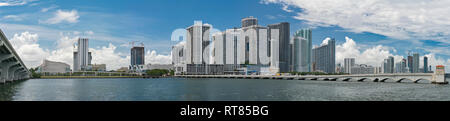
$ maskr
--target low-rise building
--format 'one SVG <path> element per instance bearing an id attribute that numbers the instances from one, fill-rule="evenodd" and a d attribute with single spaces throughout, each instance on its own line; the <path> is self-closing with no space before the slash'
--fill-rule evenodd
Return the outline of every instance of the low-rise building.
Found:
<path id="1" fill-rule="evenodd" d="M 44 60 L 43 62 L 38 68 L 37 72 L 44 73 L 64 73 L 69 72 L 71 71 L 70 66 L 71 65 L 66 64 L 66 63 L 50 61 L 48 60 Z"/>
<path id="2" fill-rule="evenodd" d="M 106 64 L 93 64 L 92 67 L 92 71 L 105 72 L 106 70 Z"/>
<path id="3" fill-rule="evenodd" d="M 375 69 L 376 71 L 375 67 L 370 66 L 363 64 L 359 65 L 355 64 L 357 66 L 352 67 L 351 70 L 351 74 L 375 74 Z"/>

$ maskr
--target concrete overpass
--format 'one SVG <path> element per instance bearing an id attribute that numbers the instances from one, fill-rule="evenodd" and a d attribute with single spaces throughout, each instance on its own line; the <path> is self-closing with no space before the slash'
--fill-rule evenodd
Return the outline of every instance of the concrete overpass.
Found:
<path id="1" fill-rule="evenodd" d="M 297 76 L 299 75 L 293 76 L 276 76 L 254 75 L 178 75 L 175 77 L 190 78 L 228 78 L 251 79 L 275 79 L 298 80 L 311 80 L 334 81 L 356 81 L 361 82 L 365 81 L 380 82 L 385 82 L 389 81 L 401 83 L 399 82 L 407 82 L 407 81 L 415 83 L 419 83 L 420 81 L 432 83 L 437 84 L 448 84 L 445 78 L 445 74 L 425 73 L 402 73 L 400 74 L 373 74 L 351 75 L 317 75 Z"/>
<path id="2" fill-rule="evenodd" d="M 11 82 L 18 80 L 22 80 L 30 78 L 31 73 L 30 72 L 12 46 L 1 29 L 0 30 L 0 83 L 4 83 Z"/>

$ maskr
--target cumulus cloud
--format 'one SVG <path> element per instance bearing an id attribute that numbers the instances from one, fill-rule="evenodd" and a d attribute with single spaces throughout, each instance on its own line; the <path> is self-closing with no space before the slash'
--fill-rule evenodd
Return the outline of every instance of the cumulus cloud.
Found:
<path id="1" fill-rule="evenodd" d="M 13 38 L 10 41 L 17 53 L 21 58 L 27 67 L 35 67 L 41 64 L 42 60 L 48 57 L 48 50 L 46 50 L 42 49 L 38 43 L 38 38 L 39 38 L 38 34 L 36 34 L 28 32 L 24 32 L 20 34 L 15 34 Z"/>
<path id="2" fill-rule="evenodd" d="M 128 67 L 130 64 L 130 58 L 129 54 L 119 53 L 115 52 L 117 48 L 116 46 L 111 43 L 110 42 L 108 46 L 104 46 L 98 49 L 90 48 L 90 50 L 92 53 L 92 59 L 93 57 L 92 63 L 95 64 L 106 64 L 108 70 L 114 70 L 118 69 L 122 67 Z"/>
<path id="3" fill-rule="evenodd" d="M 0 0 L 0 7 L 5 6 L 21 6 L 31 2 L 35 1 L 37 0 Z"/>
<path id="4" fill-rule="evenodd" d="M 345 37 L 346 41 L 346 42 L 340 45 L 336 45 L 336 62 L 339 63 L 344 64 L 344 59 L 347 58 L 355 58 L 357 64 L 365 64 L 370 65 L 375 67 L 379 67 L 384 60 L 390 56 L 394 57 L 395 62 L 400 62 L 403 57 L 399 55 L 395 55 L 391 53 L 389 47 L 381 46 L 383 45 L 378 45 L 373 47 L 369 47 L 369 48 L 364 50 L 358 45 L 357 44 L 354 40 L 348 37 Z"/>
<path id="5" fill-rule="evenodd" d="M 47 57 L 47 60 L 62 62 L 70 65 L 72 69 L 73 65 L 73 50 L 74 46 L 73 44 L 77 41 L 79 37 L 77 36 L 78 37 L 61 36 L 61 37 L 57 42 L 56 48 L 52 48 L 55 49 L 49 53 L 49 57 Z M 62 33 L 61 35 L 63 35 Z"/>
<path id="6" fill-rule="evenodd" d="M 151 50 L 153 51 L 147 51 L 145 57 L 146 55 L 145 59 L 146 58 L 145 60 L 147 64 L 171 64 L 172 60 L 172 57 L 169 55 L 167 55 L 157 54 L 156 50 Z"/>
<path id="7" fill-rule="evenodd" d="M 296 19 L 302 20 L 313 26 L 338 26 L 353 32 L 370 32 L 398 39 L 402 39 L 406 40 L 410 39 L 427 40 L 435 40 L 447 43 L 450 43 L 450 31 L 447 30 L 450 28 L 450 16 L 445 16 L 450 10 L 450 0 L 409 0 L 405 1 L 385 0 L 262 0 L 264 4 L 275 3 L 283 5 L 283 9 L 285 9 L 287 5 L 301 9 L 294 18 Z"/>
<path id="8" fill-rule="evenodd" d="M 76 12 L 76 10 L 66 11 L 61 10 L 57 10 L 54 14 L 54 17 L 53 17 L 49 19 L 44 21 L 40 21 L 41 23 L 52 24 L 58 24 L 63 22 L 72 23 L 77 23 L 79 20 L 80 15 L 79 17 L 77 10 Z"/>

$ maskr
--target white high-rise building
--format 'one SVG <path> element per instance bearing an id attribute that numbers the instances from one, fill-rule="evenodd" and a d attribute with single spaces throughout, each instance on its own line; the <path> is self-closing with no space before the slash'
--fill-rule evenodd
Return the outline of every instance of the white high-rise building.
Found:
<path id="1" fill-rule="evenodd" d="M 74 60 L 73 71 L 86 71 L 91 69 L 90 65 L 91 65 L 92 56 L 90 52 L 89 51 L 89 40 L 86 38 L 80 38 L 78 39 L 77 48 L 73 55 L 74 56 L 73 58 Z"/>
<path id="2" fill-rule="evenodd" d="M 271 46 L 270 50 L 271 54 L 270 58 L 271 62 L 270 68 L 270 72 L 276 73 L 280 72 L 280 61 L 279 50 L 280 52 L 279 45 L 279 31 L 277 30 L 273 30 L 275 31 L 271 31 Z"/>
<path id="3" fill-rule="evenodd" d="M 351 74 L 352 70 L 351 71 L 352 67 L 356 66 L 355 65 L 355 58 L 345 58 L 344 61 L 344 71 L 345 69 L 344 73 L 346 73 Z"/>
<path id="4" fill-rule="evenodd" d="M 186 64 L 207 64 L 209 63 L 209 59 L 205 58 L 206 59 L 203 58 L 204 52 L 208 51 L 208 46 L 210 42 L 209 37 L 210 30 L 212 26 L 208 24 L 203 24 L 202 21 L 195 21 L 193 26 L 191 26 L 186 29 L 187 31 L 187 39 L 185 47 L 186 48 L 185 55 Z M 208 59 L 208 62 L 203 61 Z"/>
<path id="5" fill-rule="evenodd" d="M 80 67 L 81 70 L 86 70 L 89 64 L 89 40 L 86 38 L 79 38 L 78 43 L 78 55 Z"/>

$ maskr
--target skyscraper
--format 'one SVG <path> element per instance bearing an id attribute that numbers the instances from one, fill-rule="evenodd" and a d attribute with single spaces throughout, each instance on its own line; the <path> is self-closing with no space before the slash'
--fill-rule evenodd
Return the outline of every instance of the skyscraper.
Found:
<path id="1" fill-rule="evenodd" d="M 75 51 L 73 53 L 73 71 L 80 71 L 79 59 L 78 58 L 78 53 L 79 52 Z"/>
<path id="2" fill-rule="evenodd" d="M 191 26 L 186 29 L 187 31 L 187 39 L 185 47 L 185 58 L 186 64 L 206 64 L 208 63 L 203 60 L 208 60 L 203 58 L 204 53 L 208 46 L 210 41 L 209 38 L 210 28 L 211 30 L 212 26 L 208 24 L 203 24 L 203 22 L 201 21 L 195 21 L 193 26 Z"/>
<path id="3" fill-rule="evenodd" d="M 388 59 L 384 59 L 381 67 L 382 67 L 382 72 L 385 73 L 389 73 L 389 70 L 388 72 L 389 68 L 389 65 L 388 64 L 389 60 Z"/>
<path id="4" fill-rule="evenodd" d="M 406 59 L 402 59 L 401 63 L 401 67 L 402 67 L 401 73 L 405 73 L 408 72 L 407 65 L 407 60 Z"/>
<path id="5" fill-rule="evenodd" d="M 414 71 L 413 66 L 413 56 L 410 56 L 409 54 L 408 59 L 408 65 L 409 71 L 408 69 L 409 73 L 413 73 L 414 72 L 413 69 Z"/>
<path id="6" fill-rule="evenodd" d="M 244 41 L 245 43 L 245 64 L 259 65 L 264 64 L 268 64 L 269 58 L 268 44 L 270 40 L 269 40 L 267 35 L 268 33 L 268 29 L 267 27 L 259 26 L 257 22 L 257 19 L 252 17 L 248 17 L 250 18 L 245 18 L 244 17 L 242 25 L 243 24 L 241 29 L 243 33 L 239 37 L 240 41 Z"/>
<path id="7" fill-rule="evenodd" d="M 89 70 L 89 65 L 91 64 L 92 56 L 90 52 L 89 51 L 89 42 L 87 38 L 79 38 L 78 40 L 76 52 L 75 50 L 73 54 L 74 63 L 73 67 L 73 71 L 85 71 Z"/>
<path id="8" fill-rule="evenodd" d="M 425 68 L 423 70 L 425 71 L 422 73 L 428 73 L 428 57 L 424 56 L 424 64 L 423 68 Z"/>
<path id="9" fill-rule="evenodd" d="M 328 39 L 326 43 L 318 47 L 313 48 L 313 52 L 312 50 L 313 56 L 313 61 L 315 68 L 312 70 L 320 71 L 328 73 L 334 73 L 335 69 L 335 40 L 334 38 L 332 39 Z"/>
<path id="10" fill-rule="evenodd" d="M 294 33 L 293 46 L 293 65 L 294 69 L 293 70 L 297 72 L 311 72 L 311 61 L 312 41 L 312 30 L 310 29 L 303 29 Z"/>
<path id="11" fill-rule="evenodd" d="M 131 65 L 144 65 L 145 63 L 145 48 L 143 47 L 139 47 L 135 46 L 137 47 L 132 47 L 131 50 Z"/>
<path id="12" fill-rule="evenodd" d="M 388 69 L 388 73 L 394 73 L 394 67 L 395 63 L 394 58 L 393 56 L 389 56 L 388 59 L 388 67 L 389 65 Z"/>
<path id="13" fill-rule="evenodd" d="M 272 53 L 269 55 L 273 56 L 277 56 L 277 54 L 279 58 L 278 60 L 279 68 L 281 73 L 285 73 L 290 71 L 289 65 L 291 64 L 291 60 L 290 35 L 290 24 L 287 22 L 283 22 L 281 23 L 268 25 L 269 29 L 270 29 L 269 32 L 273 32 L 270 30 L 274 29 L 278 29 L 279 30 L 278 47 L 278 53 Z M 271 47 L 277 45 L 272 45 L 271 43 Z M 271 34 L 268 35 L 272 36 Z"/>
<path id="14" fill-rule="evenodd" d="M 350 74 L 352 72 L 351 69 L 351 68 L 355 66 L 355 58 L 345 58 L 344 61 L 344 71 L 345 69 L 344 73 Z"/>
<path id="15" fill-rule="evenodd" d="M 412 64 L 413 69 L 413 73 L 419 73 L 420 72 L 419 69 L 419 62 L 420 62 L 419 58 L 420 60 L 419 53 L 414 53 L 413 56 L 413 66 Z"/>

